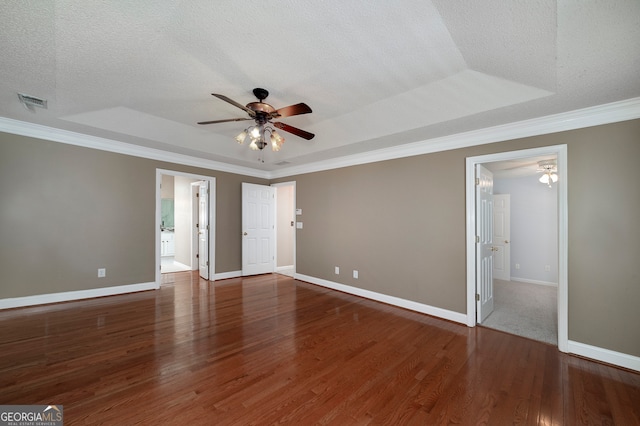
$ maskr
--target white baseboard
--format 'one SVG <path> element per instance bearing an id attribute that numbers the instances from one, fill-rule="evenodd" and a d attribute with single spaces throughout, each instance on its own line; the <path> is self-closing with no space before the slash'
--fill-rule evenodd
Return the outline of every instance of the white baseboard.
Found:
<path id="1" fill-rule="evenodd" d="M 296 273 L 294 277 L 296 279 L 336 290 L 381 302 L 407 309 L 419 312 L 452 321 L 466 325 L 468 317 L 464 314 L 408 300 L 375 292 L 330 281 L 301 274 Z"/>
<path id="2" fill-rule="evenodd" d="M 0 309 L 6 309 L 46 304 L 100 297 L 158 289 L 158 285 L 154 282 L 145 283 L 116 286 L 85 290 L 74 291 L 54 293 L 30 296 L 11 298 L 0 299 Z"/>
<path id="3" fill-rule="evenodd" d="M 568 343 L 568 352 L 577 355 L 614 365 L 640 372 L 640 357 L 638 357 L 614 351 L 581 343 L 569 340 Z"/>
<path id="4" fill-rule="evenodd" d="M 220 273 L 216 273 L 214 276 L 214 280 L 220 280 L 234 278 L 240 277 L 242 276 L 242 272 L 243 271 L 240 270 L 236 271 L 232 271 Z"/>
<path id="5" fill-rule="evenodd" d="M 515 277 L 511 277 L 510 281 L 516 281 L 526 283 L 541 285 L 548 286 L 558 287 L 558 283 L 556 282 L 549 282 L 545 281 L 528 279 L 524 278 Z"/>
<path id="6" fill-rule="evenodd" d="M 286 266 L 282 266 L 276 267 L 276 271 L 278 272 L 284 270 L 292 270 L 294 269 L 294 265 L 288 265 Z"/>

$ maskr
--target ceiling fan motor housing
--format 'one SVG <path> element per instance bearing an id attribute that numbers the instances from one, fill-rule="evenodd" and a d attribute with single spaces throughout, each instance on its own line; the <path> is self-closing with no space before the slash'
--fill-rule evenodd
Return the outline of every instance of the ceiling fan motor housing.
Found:
<path id="1" fill-rule="evenodd" d="M 260 102 L 268 97 L 269 93 L 268 90 L 261 88 L 254 88 L 253 91 L 254 96 L 259 99 Z"/>

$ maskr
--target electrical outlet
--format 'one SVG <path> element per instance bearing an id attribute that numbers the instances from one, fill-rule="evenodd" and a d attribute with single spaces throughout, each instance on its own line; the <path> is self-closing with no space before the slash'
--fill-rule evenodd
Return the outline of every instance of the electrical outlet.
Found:
<path id="1" fill-rule="evenodd" d="M 101 278 L 106 276 L 106 268 L 99 268 L 98 271 L 98 277 Z"/>
<path id="2" fill-rule="evenodd" d="M 339 267 L 337 266 L 335 266 L 335 273 L 337 276 L 340 272 L 339 271 Z"/>
<path id="3" fill-rule="evenodd" d="M 358 272 L 357 270 L 353 270 L 353 278 L 358 279 Z"/>
<path id="4" fill-rule="evenodd" d="M 515 269 L 520 269 L 520 264 L 518 263 L 515 264 Z"/>

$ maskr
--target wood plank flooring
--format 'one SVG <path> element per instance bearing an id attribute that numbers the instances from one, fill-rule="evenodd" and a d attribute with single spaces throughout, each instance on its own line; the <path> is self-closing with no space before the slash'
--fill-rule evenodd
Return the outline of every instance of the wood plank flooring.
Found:
<path id="1" fill-rule="evenodd" d="M 190 425 L 334 424 L 339 425 L 384 424 L 451 424 L 474 425 L 538 424 L 549 425 L 603 424 L 640 425 L 640 374 L 562 354 L 553 346 L 481 327 L 472 328 L 327 289 L 274 274 L 208 283 L 190 272 L 163 275 L 164 284 L 160 290 L 43 306 L 0 311 L 0 404 L 63 404 L 65 425 L 86 424 L 125 425 L 137 424 Z"/>

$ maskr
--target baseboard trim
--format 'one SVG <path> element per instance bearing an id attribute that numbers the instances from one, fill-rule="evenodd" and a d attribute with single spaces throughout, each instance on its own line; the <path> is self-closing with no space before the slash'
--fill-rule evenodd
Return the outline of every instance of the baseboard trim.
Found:
<path id="1" fill-rule="evenodd" d="M 375 292 L 334 282 L 318 278 L 296 273 L 294 277 L 296 279 L 358 296 L 392 305 L 426 314 L 466 325 L 468 317 L 464 314 L 408 300 Z"/>
<path id="2" fill-rule="evenodd" d="M 568 343 L 568 352 L 577 355 L 617 366 L 640 372 L 640 357 L 638 357 L 614 351 L 581 343 L 569 340 Z"/>
<path id="3" fill-rule="evenodd" d="M 292 270 L 294 269 L 294 265 L 289 265 L 287 266 L 282 266 L 276 267 L 276 272 L 278 272 L 284 270 Z"/>
<path id="4" fill-rule="evenodd" d="M 227 272 L 217 273 L 214 276 L 214 280 L 221 280 L 240 277 L 242 276 L 242 272 L 243 271 L 240 270 L 236 271 L 231 271 Z"/>
<path id="5" fill-rule="evenodd" d="M 123 294 L 158 289 L 157 283 L 153 282 L 144 283 L 100 288 L 94 289 L 53 293 L 30 296 L 11 298 L 0 299 L 0 309 L 7 309 L 47 304 L 71 301 L 85 299 Z"/>
<path id="6" fill-rule="evenodd" d="M 524 278 L 515 277 L 511 277 L 509 281 L 514 281 L 533 284 L 541 285 L 545 286 L 558 287 L 558 283 L 556 282 L 549 282 L 545 281 L 528 279 Z"/>

